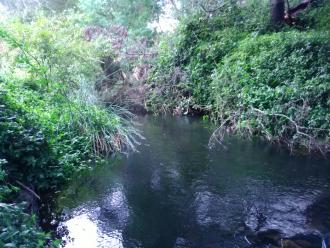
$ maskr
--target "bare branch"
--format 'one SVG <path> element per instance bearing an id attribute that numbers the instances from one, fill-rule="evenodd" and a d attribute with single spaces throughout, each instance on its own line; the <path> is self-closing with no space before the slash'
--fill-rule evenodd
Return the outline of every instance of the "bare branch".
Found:
<path id="1" fill-rule="evenodd" d="M 288 7 L 288 13 L 290 16 L 294 15 L 310 6 L 311 3 L 315 1 L 316 0 L 303 0 L 302 2 L 295 6 L 291 8 Z"/>
<path id="2" fill-rule="evenodd" d="M 33 190 L 28 187 L 21 182 L 17 180 L 16 179 L 16 183 L 26 190 L 32 195 L 38 199 L 39 200 L 41 200 L 40 196 L 36 194 Z"/>

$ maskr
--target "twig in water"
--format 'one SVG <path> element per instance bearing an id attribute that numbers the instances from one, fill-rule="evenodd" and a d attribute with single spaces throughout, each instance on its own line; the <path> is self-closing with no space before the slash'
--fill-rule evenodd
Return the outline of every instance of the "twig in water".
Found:
<path id="1" fill-rule="evenodd" d="M 250 246 L 252 243 L 248 240 L 246 236 L 244 236 L 244 238 L 247 242 Z"/>
<path id="2" fill-rule="evenodd" d="M 210 150 L 213 146 L 214 147 L 215 142 L 216 143 L 218 143 L 223 146 L 224 149 L 226 149 L 226 147 L 223 143 L 224 133 L 222 131 L 226 124 L 236 116 L 234 115 L 235 116 L 230 116 L 222 122 L 220 126 L 213 132 L 209 140 L 208 146 Z"/>

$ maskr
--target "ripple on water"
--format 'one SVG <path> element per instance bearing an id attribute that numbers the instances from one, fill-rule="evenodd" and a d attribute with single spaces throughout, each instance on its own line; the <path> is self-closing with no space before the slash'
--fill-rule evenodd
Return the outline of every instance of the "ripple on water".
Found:
<path id="1" fill-rule="evenodd" d="M 329 191 L 330 179 L 329 163 L 294 157 L 269 146 L 266 150 L 262 144 L 233 139 L 226 150 L 209 151 L 206 146 L 210 133 L 203 127 L 204 123 L 189 119 L 159 119 L 144 121 L 143 130 L 150 146 L 141 146 L 141 152 L 128 157 L 114 173 L 97 174 L 90 188 L 99 185 L 90 191 L 85 187 L 83 193 L 89 193 L 90 197 L 82 203 L 78 200 L 77 207 L 70 210 L 70 218 L 65 222 L 74 241 L 67 244 L 66 248 L 126 247 L 161 248 L 200 248 L 265 247 L 272 243 L 274 247 L 281 247 L 280 240 L 288 247 L 309 247 L 305 244 L 312 244 L 316 247 L 320 248 L 323 239 L 323 248 L 330 242 L 330 199 L 324 192 Z M 248 242 L 253 243 L 250 247 Z"/>

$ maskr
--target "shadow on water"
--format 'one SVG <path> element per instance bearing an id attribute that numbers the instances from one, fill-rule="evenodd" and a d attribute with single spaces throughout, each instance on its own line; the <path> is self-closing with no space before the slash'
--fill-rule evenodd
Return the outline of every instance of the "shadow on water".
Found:
<path id="1" fill-rule="evenodd" d="M 230 137 L 226 142 L 228 147 L 225 151 L 219 148 L 211 150 L 207 148 L 208 140 L 214 126 L 198 119 L 169 117 L 152 117 L 148 116 L 140 119 L 140 127 L 146 138 L 140 147 L 140 151 L 116 162 L 116 166 L 99 168 L 93 174 L 76 180 L 67 190 L 60 199 L 59 204 L 66 216 L 62 224 L 68 228 L 72 241 L 67 243 L 65 247 L 143 247 L 147 248 L 198 247 L 321 247 L 329 247 L 330 219 L 330 163 L 323 159 L 291 156 L 286 152 L 264 142 L 243 140 L 236 137 Z"/>

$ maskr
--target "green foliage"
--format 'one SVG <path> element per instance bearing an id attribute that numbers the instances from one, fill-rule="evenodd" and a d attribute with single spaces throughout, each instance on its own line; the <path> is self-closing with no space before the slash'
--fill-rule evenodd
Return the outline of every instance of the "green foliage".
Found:
<path id="1" fill-rule="evenodd" d="M 269 0 L 250 0 L 246 1 L 234 0 L 215 0 L 211 1 L 203 0 L 180 0 L 181 7 L 177 14 L 180 19 L 180 16 L 183 22 L 187 20 L 190 21 L 195 18 L 191 18 L 196 15 L 207 19 L 212 24 L 204 27 L 207 29 L 216 27 L 218 28 L 233 27 L 239 27 L 245 30 L 263 31 L 268 28 L 269 18 Z"/>
<path id="2" fill-rule="evenodd" d="M 212 90 L 210 86 L 212 72 L 222 60 L 224 56 L 236 48 L 240 40 L 246 37 L 251 31 L 255 36 L 268 30 L 268 4 L 264 1 L 248 1 L 241 6 L 239 3 L 231 1 L 225 1 L 215 16 L 211 17 L 203 12 L 193 14 L 182 20 L 178 29 L 174 35 L 163 39 L 160 44 L 159 52 L 154 69 L 150 76 L 149 81 L 155 86 L 155 90 L 151 91 L 147 101 L 147 105 L 150 110 L 154 112 L 162 111 L 167 112 L 173 109 L 179 109 L 179 112 L 187 113 L 193 109 L 200 111 L 209 111 L 212 105 L 212 101 L 210 94 Z"/>
<path id="3" fill-rule="evenodd" d="M 329 13 L 330 9 L 330 5 L 328 1 L 326 0 L 318 0 L 313 3 L 313 7 L 306 10 L 306 13 L 302 13 L 298 14 L 298 18 L 301 22 L 305 24 L 307 28 L 328 31 L 330 30 L 330 17 Z"/>
<path id="4" fill-rule="evenodd" d="M 11 193 L 12 189 L 5 183 L 7 173 L 3 170 L 3 166 L 8 162 L 4 159 L 0 159 L 0 202 L 1 202 Z"/>
<path id="5" fill-rule="evenodd" d="M 302 16 L 298 17 L 300 21 L 299 32 L 294 28 L 286 27 L 276 34 L 268 24 L 268 5 L 263 1 L 261 6 L 257 6 L 257 1 L 250 1 L 240 4 L 226 1 L 214 16 L 199 13 L 182 20 L 179 28 L 173 35 L 163 38 L 149 81 L 152 85 L 146 104 L 152 112 L 171 112 L 175 114 L 210 113 L 215 120 L 222 122 L 224 127 L 230 126 L 230 130 L 251 135 L 260 135 L 270 140 L 284 143 L 293 149 L 299 147 L 309 151 L 315 150 L 327 152 L 330 125 L 329 108 L 329 31 L 327 23 L 329 4 L 321 1 L 310 9 Z"/>
<path id="6" fill-rule="evenodd" d="M 176 66 L 175 61 L 175 57 L 178 52 L 178 48 L 177 44 L 181 39 L 180 33 L 175 36 L 164 37 L 159 44 L 158 49 L 159 53 L 156 60 L 155 66 L 150 77 L 149 76 L 149 80 L 153 85 L 154 89 L 149 93 L 148 98 L 146 104 L 149 110 L 155 113 L 158 112 L 166 112 L 175 108 L 181 103 L 183 110 L 189 99 L 184 95 L 189 93 L 184 89 L 186 89 L 183 71 L 180 67 Z"/>
<path id="7" fill-rule="evenodd" d="M 48 17 L 41 15 L 37 17 L 30 23 L 24 23 L 18 20 L 9 23 L 5 25 L 6 30 L 1 30 L 0 35 L 14 48 L 18 48 L 11 51 L 8 56 L 14 58 L 12 66 L 18 67 L 22 73 L 26 73 L 21 78 L 25 80 L 30 79 L 34 87 L 52 90 L 64 90 L 67 88 L 78 87 L 84 83 L 89 83 L 94 81 L 100 76 L 101 70 L 99 59 L 103 56 L 111 54 L 110 45 L 105 40 L 99 39 L 94 42 L 89 42 L 83 38 L 83 27 L 80 20 L 85 16 L 68 12 L 62 15 L 52 17 Z M 27 78 L 26 72 L 32 78 Z"/>
<path id="8" fill-rule="evenodd" d="M 330 104 L 329 100 L 330 60 L 330 52 L 329 33 L 316 32 L 302 33 L 291 31 L 262 36 L 254 38 L 248 38 L 241 41 L 238 49 L 233 53 L 228 55 L 218 67 L 213 76 L 212 86 L 215 103 L 213 112 L 217 119 L 224 120 L 230 116 L 235 116 L 231 123 L 235 128 L 244 130 L 248 129 L 255 134 L 259 134 L 273 140 L 289 142 L 290 147 L 302 146 L 309 150 L 320 149 L 329 142 L 328 138 L 330 133 Z"/>
<path id="9" fill-rule="evenodd" d="M 239 40 L 246 36 L 245 32 L 240 32 L 236 29 L 232 28 L 228 28 L 220 31 L 215 31 L 208 41 L 203 40 L 198 43 L 191 52 L 190 59 L 188 64 L 185 68 L 185 71 L 189 71 L 189 76 L 188 78 L 189 82 L 188 86 L 197 104 L 203 106 L 211 105 L 210 98 L 211 89 L 210 84 L 211 80 L 210 76 L 218 63 L 222 60 L 224 56 L 234 49 L 237 45 Z"/>
<path id="10" fill-rule="evenodd" d="M 126 128 L 130 124 L 112 110 L 107 109 L 99 103 L 91 82 L 96 82 L 101 75 L 100 59 L 108 50 L 99 51 L 101 47 L 106 48 L 101 41 L 88 42 L 83 40 L 77 22 L 77 16 L 54 19 L 48 19 L 41 17 L 29 24 L 18 22 L 11 23 L 8 28 L 12 34 L 2 29 L 0 36 L 15 50 L 8 47 L 7 54 L 1 58 L 7 67 L 3 67 L 0 97 L 1 105 L 1 152 L 10 164 L 11 171 L 10 175 L 14 178 L 20 179 L 25 178 L 26 183 L 34 185 L 40 189 L 55 188 L 65 179 L 70 178 L 71 173 L 80 168 L 87 168 L 96 159 L 95 155 L 111 153 L 132 146 L 133 142 Z M 24 41 L 18 38 L 24 36 Z"/>
<path id="11" fill-rule="evenodd" d="M 86 24 L 99 25 L 105 27 L 112 25 L 121 25 L 126 27 L 130 32 L 133 36 L 142 36 L 150 34 L 151 30 L 147 28 L 148 23 L 157 17 L 160 11 L 160 7 L 157 1 L 151 0 L 138 0 L 134 1 L 128 0 L 79 0 L 78 4 L 78 8 L 84 13 L 85 13 L 87 18 L 84 20 Z"/>
<path id="12" fill-rule="evenodd" d="M 211 104 L 210 99 L 210 89 L 211 75 L 216 66 L 223 58 L 228 53 L 237 47 L 238 41 L 247 36 L 246 32 L 241 30 L 233 25 L 233 27 L 225 27 L 229 26 L 233 23 L 223 24 L 223 18 L 210 19 L 197 15 L 183 23 L 176 34 L 163 40 L 160 44 L 158 57 L 153 71 L 149 81 L 155 85 L 157 90 L 153 91 L 149 98 L 148 107 L 153 110 L 161 109 L 166 111 L 177 107 L 186 113 L 190 108 L 201 109 L 208 109 Z"/>
<path id="13" fill-rule="evenodd" d="M 83 21 L 85 21 L 89 24 L 93 24 L 103 26 L 108 26 L 112 16 L 110 8 L 111 5 L 108 5 L 108 1 L 106 0 L 79 0 L 78 5 L 79 9 L 84 13 L 86 13 L 86 17 L 88 17 Z"/>
<path id="14" fill-rule="evenodd" d="M 20 107 L 11 97 L 9 92 L 4 89 L 2 84 L 0 84 L 1 88 L 0 93 L 0 138 L 1 142 L 0 151 L 1 157 L 6 159 L 8 163 L 5 166 L 10 177 L 16 180 L 23 180 L 29 185 L 38 185 L 38 188 L 44 188 L 50 185 L 57 185 L 53 181 L 59 179 L 52 173 L 58 173 L 55 169 L 55 164 L 51 156 L 51 152 L 46 140 L 44 134 L 29 114 L 23 111 Z"/>
<path id="15" fill-rule="evenodd" d="M 40 247 L 58 247 L 60 242 L 56 240 L 52 241 L 50 239 L 50 235 L 46 234 L 37 226 L 35 216 L 32 216 L 24 212 L 26 207 L 24 203 L 18 204 L 14 204 L 2 203 L 13 191 L 17 191 L 17 188 L 10 185 L 6 182 L 8 181 L 7 174 L 2 168 L 8 162 L 2 158 L 0 161 L 0 247 L 25 247 L 29 248 Z"/>
<path id="16" fill-rule="evenodd" d="M 55 247 L 59 247 L 59 241 L 50 241 L 50 236 L 37 227 L 35 217 L 25 213 L 23 211 L 25 207 L 24 204 L 8 204 L 0 203 L 0 247 L 15 247 L 34 248 Z"/>
<path id="17" fill-rule="evenodd" d="M 0 3 L 8 9 L 11 15 L 16 15 L 25 18 L 29 19 L 39 11 L 46 11 L 52 13 L 57 12 L 61 12 L 67 9 L 72 8 L 76 5 L 77 1 L 78 0 L 0 0 Z"/>
<path id="18" fill-rule="evenodd" d="M 31 188 L 40 196 L 44 193 L 51 194 L 59 190 L 80 170 L 90 169 L 104 157 L 113 153 L 133 148 L 135 143 L 133 135 L 137 134 L 130 124 L 130 116 L 122 110 L 114 107 L 107 107 L 100 102 L 93 85 L 104 77 L 100 62 L 103 57 L 111 55 L 111 50 L 107 42 L 101 38 L 90 41 L 85 40 L 83 34 L 83 27 L 80 21 L 81 15 L 67 13 L 52 17 L 38 16 L 29 22 L 23 22 L 16 19 L 5 23 L 0 29 L 0 42 L 1 46 L 0 89 L 0 197 L 1 201 L 11 202 L 15 196 L 15 188 L 11 185 L 17 185 L 18 181 Z M 0 227 L 1 247 L 45 247 L 45 242 L 48 236 L 42 233 L 35 225 L 34 217 L 24 213 L 24 207 L 20 205 L 1 204 L 1 210 Z"/>

